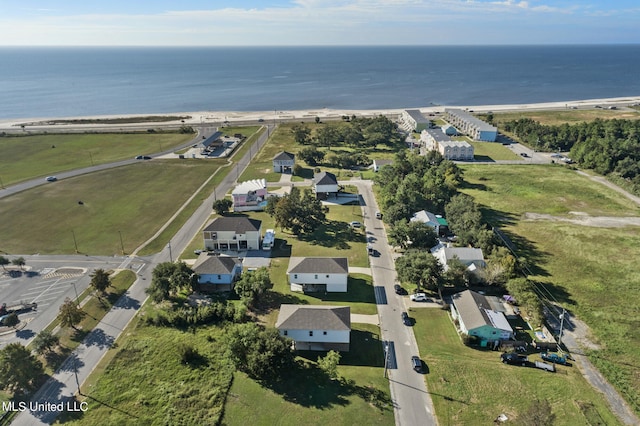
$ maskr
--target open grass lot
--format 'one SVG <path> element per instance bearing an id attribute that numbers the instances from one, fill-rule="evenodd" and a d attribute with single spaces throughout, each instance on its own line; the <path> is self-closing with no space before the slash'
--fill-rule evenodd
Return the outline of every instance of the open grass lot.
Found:
<path id="1" fill-rule="evenodd" d="M 274 388 L 266 388 L 248 378 L 243 374 L 236 374 L 225 405 L 223 423 L 229 425 L 297 425 L 301 424 L 316 425 L 394 425 L 394 418 L 387 379 L 383 379 L 383 358 L 378 327 L 365 324 L 353 324 L 350 352 L 342 354 L 338 373 L 343 379 L 339 381 L 330 381 L 315 372 L 313 366 L 318 356 L 324 356 L 325 352 L 302 352 L 301 356 L 309 366 L 308 371 L 300 370 L 284 383 Z"/>
<path id="2" fill-rule="evenodd" d="M 467 138 L 465 139 L 474 147 L 474 157 L 476 161 L 489 161 L 512 160 L 522 160 L 522 157 L 521 157 L 500 143 L 490 142 L 482 142 L 472 141 Z"/>
<path id="3" fill-rule="evenodd" d="M 60 181 L 28 190 L 0 200 L 0 237 L 5 253 L 75 253 L 74 234 L 79 252 L 87 254 L 121 254 L 120 233 L 125 253 L 130 253 L 159 229 L 192 194 L 222 163 L 218 161 L 173 161 L 153 160 Z"/>
<path id="4" fill-rule="evenodd" d="M 582 109 L 574 110 L 570 109 L 538 111 L 500 112 L 493 112 L 494 117 L 493 122 L 499 129 L 501 124 L 507 121 L 516 120 L 522 118 L 530 118 L 546 125 L 553 125 L 567 123 L 587 122 L 592 121 L 598 118 L 605 119 L 640 119 L 640 111 L 598 109 L 594 108 L 592 109 Z"/>
<path id="5" fill-rule="evenodd" d="M 22 181 L 37 177 L 50 175 L 60 172 L 127 159 L 131 159 L 138 155 L 147 155 L 152 153 L 159 152 L 184 143 L 194 138 L 196 134 L 160 133 L 139 133 L 131 134 L 115 133 L 113 134 L 59 134 L 28 136 L 0 137 L 0 166 L 2 182 L 5 186 Z"/>
<path id="6" fill-rule="evenodd" d="M 534 273 L 532 279 L 542 282 L 566 308 L 589 326 L 593 334 L 591 339 L 600 345 L 600 349 L 589 352 L 591 360 L 607 378 L 628 400 L 636 412 L 640 412 L 640 336 L 637 331 L 640 324 L 640 315 L 635 301 L 640 300 L 640 275 L 637 269 L 637 261 L 640 257 L 640 227 L 612 228 L 597 228 L 552 221 L 524 221 L 521 216 L 525 212 L 547 213 L 558 216 L 566 215 L 570 211 L 581 211 L 592 215 L 615 216 L 638 216 L 640 210 L 627 199 L 567 169 L 551 166 L 498 167 L 465 166 L 466 193 L 474 196 L 477 202 L 486 208 L 485 214 L 493 224 L 500 224 L 517 246 L 519 255 L 528 259 Z"/>
<path id="7" fill-rule="evenodd" d="M 279 181 L 281 174 L 273 172 L 272 158 L 279 152 L 284 151 L 295 153 L 305 146 L 297 143 L 291 130 L 293 124 L 280 124 L 272 134 L 268 144 L 266 144 L 256 156 L 252 163 L 252 167 L 246 169 L 238 181 L 244 181 L 253 179 L 264 178 L 269 182 L 275 182 Z M 376 159 L 392 159 L 398 149 L 380 145 L 373 149 L 365 149 L 371 160 Z M 358 172 L 344 170 L 323 166 L 318 166 L 324 171 L 329 171 L 335 174 L 340 179 L 347 179 L 358 174 Z M 319 124 L 311 123 L 306 123 L 312 131 L 312 138 L 317 127 L 326 125 L 339 126 L 347 125 L 347 123 L 337 122 Z M 302 177 L 305 178 L 313 178 L 313 168 L 306 165 L 303 161 L 295 160 L 305 168 Z M 341 151 L 354 151 L 354 148 L 344 147 L 333 147 L 331 152 L 337 153 Z M 297 176 L 293 178 L 296 182 L 303 179 Z M 323 151 L 329 152 L 328 148 L 318 148 Z"/>
<path id="8" fill-rule="evenodd" d="M 84 413 L 78 413 L 75 419 L 66 418 L 64 424 L 93 425 L 112 425 L 177 424 L 191 425 L 218 424 L 233 373 L 232 367 L 227 364 L 221 353 L 223 349 L 216 341 L 223 329 L 218 327 L 199 327 L 187 332 L 169 328 L 146 326 L 140 322 L 118 341 L 118 347 L 107 352 L 111 360 L 98 380 L 83 389 L 90 408 Z M 186 365 L 182 363 L 177 348 L 182 345 L 193 345 L 203 358 L 197 365 Z"/>
<path id="9" fill-rule="evenodd" d="M 422 360 L 427 364 L 429 371 L 425 376 L 440 425 L 455 425 L 490 424 L 499 414 L 504 413 L 517 424 L 517 415 L 525 411 L 534 399 L 548 399 L 556 418 L 554 425 L 595 425 L 599 424 L 614 425 L 620 424 L 610 412 L 600 394 L 593 390 L 576 367 L 559 366 L 555 375 L 538 369 L 502 364 L 499 358 L 500 352 L 472 349 L 463 345 L 447 312 L 439 309 L 412 309 L 411 316 L 416 319 L 415 332 Z M 539 360 L 539 355 L 529 355 L 531 361 Z"/>

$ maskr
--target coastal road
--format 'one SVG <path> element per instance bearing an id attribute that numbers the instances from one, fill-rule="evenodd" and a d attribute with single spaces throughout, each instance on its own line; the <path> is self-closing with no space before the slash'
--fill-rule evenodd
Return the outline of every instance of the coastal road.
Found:
<path id="1" fill-rule="evenodd" d="M 166 245 L 162 251 L 151 258 L 146 267 L 141 269 L 137 280 L 100 322 L 55 374 L 32 396 L 32 402 L 43 404 L 65 404 L 73 399 L 76 394 L 82 392 L 91 399 L 90 389 L 84 389 L 83 384 L 147 299 L 145 291 L 151 281 L 152 269 L 159 263 L 169 261 L 174 255 L 183 251 L 210 216 L 215 195 L 213 193 L 201 205 L 171 240 L 171 245 Z M 52 424 L 59 412 L 44 410 L 29 411 L 19 413 L 11 425 L 26 426 Z M 240 168 L 236 171 L 241 174 L 250 162 L 252 158 L 267 141 L 268 135 L 264 132 L 238 162 Z M 221 183 L 214 192 L 221 195 L 228 193 L 235 181 L 235 175 L 232 170 Z M 122 261 L 120 268 L 126 268 L 138 258 L 128 257 Z M 108 404 L 109 400 L 100 402 Z M 133 424 L 136 420 L 131 418 Z"/>
<path id="2" fill-rule="evenodd" d="M 382 339 L 389 343 L 388 366 L 388 373 L 391 395 L 393 401 L 396 425 L 404 426 L 425 425 L 437 425 L 433 403 L 427 389 L 424 376 L 412 369 L 411 356 L 420 355 L 412 328 L 404 325 L 401 319 L 401 312 L 406 311 L 403 297 L 395 294 L 393 287 L 397 277 L 393 258 L 382 221 L 375 217 L 375 212 L 379 211 L 372 189 L 373 181 L 349 181 L 348 184 L 355 185 L 360 193 L 365 227 L 368 236 L 373 239 L 372 245 L 380 256 L 369 256 L 376 296 Z"/>

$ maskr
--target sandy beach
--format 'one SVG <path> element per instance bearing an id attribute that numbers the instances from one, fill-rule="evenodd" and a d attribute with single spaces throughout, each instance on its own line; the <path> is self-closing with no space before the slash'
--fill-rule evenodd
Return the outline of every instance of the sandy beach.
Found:
<path id="1" fill-rule="evenodd" d="M 206 111 L 138 114 L 99 115 L 89 116 L 32 118 L 12 119 L 0 120 L 0 130 L 14 131 L 24 125 L 26 129 L 36 130 L 93 127 L 103 126 L 124 127 L 141 124 L 134 121 L 136 117 L 160 116 L 169 117 L 175 116 L 190 117 L 184 119 L 184 123 L 190 125 L 210 124 L 214 125 L 226 121 L 230 123 L 262 120 L 266 122 L 316 118 L 325 119 L 339 118 L 343 116 L 353 116 L 370 117 L 380 115 L 394 116 L 401 113 L 404 109 L 384 109 L 366 110 L 330 109 L 319 109 L 280 111 Z M 414 108 L 419 110 L 423 113 L 436 113 L 442 111 L 446 108 L 458 108 L 472 110 L 476 112 L 487 112 L 568 109 L 592 108 L 597 105 L 603 108 L 607 108 L 612 106 L 621 107 L 640 104 L 640 96 L 625 97 L 524 104 L 486 105 L 444 105 Z M 57 120 L 88 120 L 131 119 L 130 123 L 107 124 L 54 123 Z M 150 126 L 161 124 L 182 124 L 181 120 L 146 123 Z"/>

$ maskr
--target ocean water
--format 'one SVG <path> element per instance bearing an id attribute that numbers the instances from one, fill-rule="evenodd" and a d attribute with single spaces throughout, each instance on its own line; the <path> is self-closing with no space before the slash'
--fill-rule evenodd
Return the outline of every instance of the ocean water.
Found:
<path id="1" fill-rule="evenodd" d="M 375 109 L 421 107 L 440 105 L 512 104 L 563 101 L 640 95 L 640 45 L 599 46 L 339 47 L 127 48 L 115 47 L 85 48 L 0 48 L 0 118 L 61 117 L 106 114 L 139 114 L 196 111 L 251 111 L 335 109 Z"/>

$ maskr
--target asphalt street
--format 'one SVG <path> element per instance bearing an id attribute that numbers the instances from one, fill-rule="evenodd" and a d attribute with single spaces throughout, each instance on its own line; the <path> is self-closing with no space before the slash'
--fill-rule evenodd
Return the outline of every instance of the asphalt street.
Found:
<path id="1" fill-rule="evenodd" d="M 418 348 L 412 328 L 404 325 L 401 319 L 401 312 L 406 311 L 404 297 L 395 294 L 393 287 L 397 277 L 393 258 L 382 221 L 374 216 L 378 210 L 372 188 L 372 181 L 349 181 L 349 184 L 356 185 L 360 194 L 365 227 L 368 237 L 373 237 L 372 244 L 380 256 L 369 256 L 373 279 L 376 287 L 376 298 L 382 339 L 390 345 L 382 344 L 381 351 L 388 347 L 388 376 L 395 415 L 396 425 L 404 426 L 423 425 L 437 425 L 434 408 L 423 375 L 413 370 L 410 358 L 415 355 L 419 356 Z"/>

